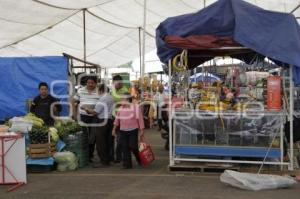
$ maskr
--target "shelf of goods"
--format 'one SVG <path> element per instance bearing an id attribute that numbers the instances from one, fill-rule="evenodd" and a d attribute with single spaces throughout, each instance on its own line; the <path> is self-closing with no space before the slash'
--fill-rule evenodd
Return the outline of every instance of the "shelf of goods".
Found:
<path id="1" fill-rule="evenodd" d="M 173 115 L 172 120 L 173 125 L 172 142 L 174 143 L 171 156 L 173 161 L 188 161 L 219 162 L 247 163 L 260 164 L 265 159 L 266 164 L 282 165 L 287 164 L 283 162 L 283 126 L 285 117 L 283 113 L 279 111 L 266 111 L 249 114 L 231 111 L 225 111 L 221 113 L 198 111 L 176 110 Z"/>

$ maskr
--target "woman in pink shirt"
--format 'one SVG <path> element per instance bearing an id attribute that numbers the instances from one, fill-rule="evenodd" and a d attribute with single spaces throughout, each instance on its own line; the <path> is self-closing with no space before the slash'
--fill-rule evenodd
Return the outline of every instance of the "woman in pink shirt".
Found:
<path id="1" fill-rule="evenodd" d="M 114 127 L 112 133 L 112 135 L 116 137 L 116 132 L 117 128 L 120 128 L 120 140 L 123 156 L 123 169 L 131 169 L 132 165 L 131 152 L 133 153 L 139 165 L 140 161 L 138 147 L 138 143 L 139 137 L 142 138 L 144 134 L 144 122 L 142 113 L 138 104 L 132 103 L 132 98 L 129 93 L 125 93 L 122 99 L 120 108 L 118 110 L 114 123 Z"/>

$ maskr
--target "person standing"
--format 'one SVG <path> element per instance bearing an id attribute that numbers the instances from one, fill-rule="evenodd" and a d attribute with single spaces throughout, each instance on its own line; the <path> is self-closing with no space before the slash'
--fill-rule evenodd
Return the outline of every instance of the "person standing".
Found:
<path id="1" fill-rule="evenodd" d="M 80 125 L 84 127 L 83 129 L 84 133 L 88 134 L 89 138 L 89 158 L 90 162 L 92 162 L 95 146 L 95 138 L 91 133 L 91 125 L 94 121 L 94 117 L 93 115 L 86 112 L 85 110 L 81 109 L 81 107 L 84 107 L 90 109 L 94 109 L 97 102 L 98 102 L 99 98 L 97 91 L 96 84 L 97 86 L 97 80 L 96 76 L 88 76 L 86 79 L 86 85 L 83 87 L 79 88 L 76 94 L 75 94 L 73 102 L 74 102 L 74 116 L 75 120 L 78 120 Z M 79 110 L 79 114 L 78 116 L 77 110 Z"/>
<path id="2" fill-rule="evenodd" d="M 52 116 L 58 116 L 62 109 L 61 105 L 59 104 L 59 100 L 55 98 L 48 93 L 48 84 L 45 82 L 41 82 L 38 87 L 39 89 L 39 96 L 35 97 L 32 103 L 30 108 L 30 112 L 34 114 L 38 117 L 42 119 L 43 119 L 44 123 L 49 126 L 54 125 L 54 120 Z M 55 103 L 54 107 L 51 105 Z M 52 106 L 54 108 L 51 110 Z M 53 115 L 50 114 L 54 113 L 53 114 Z"/>
<path id="3" fill-rule="evenodd" d="M 132 165 L 131 152 L 133 153 L 139 165 L 140 164 L 140 160 L 138 147 L 138 143 L 139 137 L 141 140 L 144 135 L 144 122 L 142 113 L 138 104 L 132 103 L 132 98 L 129 93 L 125 93 L 122 100 L 121 105 L 118 110 L 114 123 L 114 127 L 112 133 L 113 136 L 117 136 L 117 129 L 119 129 L 120 143 L 122 148 L 123 160 L 122 158 L 123 164 L 123 169 L 131 169 Z"/>
<path id="4" fill-rule="evenodd" d="M 110 160 L 110 145 L 112 141 L 111 140 L 112 134 L 111 136 L 110 126 L 112 118 L 112 112 L 114 104 L 114 101 L 112 97 L 109 93 L 109 89 L 107 88 L 105 84 L 100 84 L 98 88 L 99 100 L 96 104 L 96 105 L 94 109 L 90 109 L 83 107 L 81 108 L 84 110 L 89 114 L 94 115 L 98 116 L 97 117 L 95 122 L 97 125 L 96 127 L 92 127 L 92 133 L 95 137 L 96 143 L 96 147 L 98 155 L 100 159 L 100 164 L 95 164 L 94 167 L 109 166 Z"/>
<path id="5" fill-rule="evenodd" d="M 158 130 L 160 131 L 162 128 L 162 113 L 161 115 L 162 111 L 162 108 L 164 104 L 164 96 L 163 91 L 164 93 L 164 88 L 161 84 L 161 87 L 160 85 L 158 91 L 155 96 L 155 100 L 157 105 L 157 114 Z"/>
<path id="6" fill-rule="evenodd" d="M 115 104 L 115 107 L 113 111 L 113 117 L 115 117 L 118 110 L 118 108 L 120 105 L 121 100 L 124 93 L 128 93 L 128 88 L 123 85 L 123 78 L 119 75 L 115 75 L 113 78 L 113 83 L 112 96 L 114 100 Z M 111 147 L 112 159 L 114 159 L 115 164 L 116 163 L 120 163 L 122 159 L 122 154 L 120 142 L 120 137 L 117 135 L 119 134 L 117 131 L 117 134 L 112 141 Z M 111 129 L 112 131 L 113 124 L 111 125 Z M 115 139 L 116 141 L 116 149 L 115 146 Z M 114 155 L 116 155 L 115 159 L 114 156 Z"/>

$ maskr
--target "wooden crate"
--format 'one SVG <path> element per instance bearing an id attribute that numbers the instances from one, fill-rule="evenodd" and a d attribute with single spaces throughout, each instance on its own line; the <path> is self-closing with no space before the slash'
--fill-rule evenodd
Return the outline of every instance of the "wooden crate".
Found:
<path id="1" fill-rule="evenodd" d="M 52 156 L 56 151 L 55 144 L 53 143 L 47 143 L 45 144 L 30 144 L 29 147 L 29 157 L 34 159 L 35 158 L 46 158 Z"/>

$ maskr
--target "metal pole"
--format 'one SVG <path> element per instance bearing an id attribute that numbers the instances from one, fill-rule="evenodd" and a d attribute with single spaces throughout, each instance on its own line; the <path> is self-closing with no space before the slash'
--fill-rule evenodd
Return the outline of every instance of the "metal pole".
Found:
<path id="1" fill-rule="evenodd" d="M 141 78 L 142 66 L 142 53 L 141 44 L 142 46 L 141 41 L 141 28 L 140 26 L 138 30 L 139 32 L 139 57 L 140 71 L 140 76 Z"/>
<path id="2" fill-rule="evenodd" d="M 289 68 L 290 86 L 290 108 L 290 127 L 290 165 L 289 170 L 293 170 L 294 168 L 294 162 L 293 157 L 294 159 L 294 153 L 293 149 L 294 145 L 293 140 L 293 124 L 294 106 L 294 91 L 293 74 L 293 67 L 291 64 Z"/>
<path id="3" fill-rule="evenodd" d="M 168 105 L 169 119 L 169 166 L 173 166 L 174 165 L 173 146 L 176 143 L 173 143 L 173 136 L 172 119 L 172 87 L 171 68 L 171 59 L 170 59 L 168 64 L 169 74 L 168 73 L 169 78 L 168 82 L 169 86 L 169 101 Z"/>
<path id="4" fill-rule="evenodd" d="M 86 16 L 85 18 L 86 13 L 86 9 L 83 9 L 83 44 L 84 50 L 83 48 L 84 54 L 83 58 L 84 60 L 84 70 L 86 73 Z"/>
<path id="5" fill-rule="evenodd" d="M 280 161 L 281 165 L 283 164 L 284 149 L 284 146 L 283 141 L 284 143 L 283 135 L 284 137 L 283 128 L 283 119 L 281 119 L 281 123 L 280 134 Z M 281 166 L 281 170 L 283 170 L 283 166 L 282 166 Z"/>
<path id="6" fill-rule="evenodd" d="M 142 48 L 143 46 L 142 53 L 142 61 L 141 76 L 141 80 L 144 81 L 145 64 L 145 49 L 146 33 L 146 25 L 147 9 L 147 0 L 144 0 L 144 10 L 143 31 L 143 39 Z M 143 100 L 144 95 L 144 91 L 142 88 L 141 93 L 141 99 Z"/>

